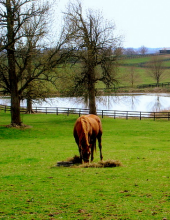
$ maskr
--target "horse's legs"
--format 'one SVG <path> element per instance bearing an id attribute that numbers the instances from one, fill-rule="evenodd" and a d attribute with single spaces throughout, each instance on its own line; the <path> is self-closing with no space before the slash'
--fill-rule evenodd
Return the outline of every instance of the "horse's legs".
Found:
<path id="1" fill-rule="evenodd" d="M 80 148 L 78 144 L 79 153 L 80 157 L 80 161 L 82 164 L 82 153 L 81 146 Z"/>
<path id="2" fill-rule="evenodd" d="M 96 148 L 96 137 L 91 137 L 91 139 L 89 139 L 91 152 L 91 162 L 92 162 L 94 158 L 93 154 L 94 156 L 94 151 Z"/>
<path id="3" fill-rule="evenodd" d="M 78 136 L 75 134 L 75 140 L 78 147 L 80 157 L 80 161 L 82 164 L 82 153 L 81 146 L 80 145 Z"/>
<path id="4" fill-rule="evenodd" d="M 103 158 L 102 151 L 101 137 L 101 136 L 100 134 L 98 137 L 98 143 L 100 151 L 100 156 L 101 162 Z"/>
<path id="5" fill-rule="evenodd" d="M 93 161 L 94 157 L 93 155 L 95 146 L 96 143 L 92 143 L 91 146 L 91 163 Z"/>

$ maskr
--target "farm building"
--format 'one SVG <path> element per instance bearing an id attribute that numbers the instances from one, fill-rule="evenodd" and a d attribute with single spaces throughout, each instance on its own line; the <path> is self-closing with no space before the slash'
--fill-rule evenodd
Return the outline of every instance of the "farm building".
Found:
<path id="1" fill-rule="evenodd" d="M 165 48 L 160 50 L 159 49 L 160 54 L 170 54 L 170 48 Z"/>

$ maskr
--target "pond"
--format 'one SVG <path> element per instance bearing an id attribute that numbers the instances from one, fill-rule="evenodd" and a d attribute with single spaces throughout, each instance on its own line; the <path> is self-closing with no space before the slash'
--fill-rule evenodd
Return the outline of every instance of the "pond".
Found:
<path id="1" fill-rule="evenodd" d="M 156 94 L 149 93 L 147 94 L 124 94 L 104 96 L 100 96 L 96 97 L 96 106 L 98 110 L 111 110 L 132 111 L 143 111 L 150 112 L 155 111 L 170 110 L 170 94 L 166 93 L 162 93 Z M 83 98 L 81 97 L 55 97 L 53 98 L 48 98 L 46 102 L 36 102 L 32 105 L 35 107 L 56 107 L 77 108 L 88 108 L 88 103 L 85 103 Z M 10 105 L 10 98 L 2 98 L 1 96 L 0 100 L 0 104 L 6 105 Z M 26 102 L 25 100 L 21 102 L 21 106 L 26 106 Z"/>

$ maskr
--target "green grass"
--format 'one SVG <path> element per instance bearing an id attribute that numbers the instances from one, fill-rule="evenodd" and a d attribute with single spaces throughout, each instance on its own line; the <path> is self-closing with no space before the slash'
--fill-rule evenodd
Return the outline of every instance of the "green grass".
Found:
<path id="1" fill-rule="evenodd" d="M 139 76 L 138 79 L 134 82 L 134 86 L 135 86 L 142 84 L 146 84 L 153 83 L 156 81 L 150 76 L 149 75 L 146 70 L 146 68 L 136 68 L 135 70 L 135 74 L 136 72 Z M 127 77 L 123 77 L 126 76 L 127 72 L 129 67 L 121 67 L 119 68 L 120 72 L 121 79 L 120 81 L 120 85 L 130 86 L 130 81 L 127 80 Z"/>
<path id="2" fill-rule="evenodd" d="M 170 61 L 164 61 L 164 66 L 166 67 L 170 67 Z"/>
<path id="3" fill-rule="evenodd" d="M 140 57 L 128 59 L 128 58 L 124 60 L 123 61 L 124 64 L 133 65 L 131 64 L 135 65 L 139 65 L 141 63 L 149 62 L 151 58 L 151 56 L 147 56 L 149 57 Z"/>
<path id="4" fill-rule="evenodd" d="M 10 122 L 10 114 L 0 112 L 0 175 L 1 179 L 0 190 L 0 219 L 63 219 L 107 219 L 105 220 L 118 219 L 140 220 L 147 219 L 170 219 L 170 211 L 169 207 L 170 199 L 169 185 L 170 177 L 169 171 L 170 161 L 170 138 L 169 134 L 170 130 L 169 121 L 163 120 L 154 121 L 149 119 L 143 120 L 131 120 L 106 118 L 102 119 L 103 129 L 103 152 L 104 160 L 113 159 L 121 161 L 124 166 L 113 168 L 64 168 L 55 166 L 58 161 L 64 160 L 79 153 L 72 134 L 72 132 L 75 121 L 78 116 L 74 115 L 67 116 L 63 115 L 24 115 L 23 120 L 25 124 L 29 124 L 32 128 L 22 130 L 3 127 Z M 99 161 L 99 149 L 95 155 L 95 161 Z"/>
<path id="5" fill-rule="evenodd" d="M 130 82 L 128 81 L 126 77 L 125 77 L 128 71 L 128 68 L 130 68 L 130 66 L 134 66 L 136 68 L 135 71 L 139 76 L 138 80 L 135 81 L 134 86 L 140 85 L 141 84 L 145 84 L 156 83 L 155 79 L 149 75 L 146 67 L 148 63 L 151 59 L 151 56 L 147 56 L 149 57 L 140 57 L 129 59 L 122 60 L 122 64 L 126 64 L 128 66 L 120 66 L 119 69 L 120 70 L 119 74 L 120 78 L 119 83 L 120 81 L 120 86 L 130 86 Z M 169 82 L 170 80 L 170 76 L 169 71 L 167 68 L 161 78 L 160 82 Z M 170 61 L 166 60 L 169 59 L 170 59 L 170 56 L 168 55 L 161 55 L 162 60 L 165 67 L 168 68 L 170 67 Z M 142 63 L 142 67 L 140 67 L 141 65 Z"/>

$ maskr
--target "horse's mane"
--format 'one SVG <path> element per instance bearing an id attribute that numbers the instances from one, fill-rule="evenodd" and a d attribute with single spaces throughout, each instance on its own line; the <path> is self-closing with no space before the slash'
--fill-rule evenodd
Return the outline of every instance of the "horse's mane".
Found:
<path id="1" fill-rule="evenodd" d="M 84 139 L 85 139 L 87 145 L 89 145 L 88 134 L 89 126 L 88 128 L 89 124 L 89 119 L 87 117 L 83 116 L 82 116 L 80 120 L 81 120 L 82 128 L 83 132 L 81 133 L 84 135 Z"/>

